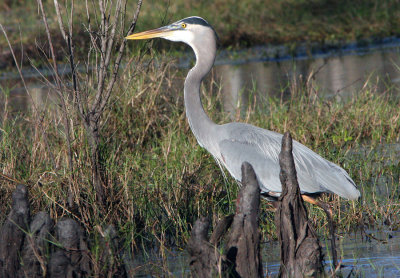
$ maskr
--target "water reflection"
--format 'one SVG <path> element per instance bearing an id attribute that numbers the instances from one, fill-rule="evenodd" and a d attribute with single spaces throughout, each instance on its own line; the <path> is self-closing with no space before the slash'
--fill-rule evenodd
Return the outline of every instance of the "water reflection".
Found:
<path id="1" fill-rule="evenodd" d="M 338 255 L 342 265 L 341 272 L 344 277 L 400 277 L 400 233 L 391 231 L 374 233 L 370 231 L 377 238 L 383 241 L 379 241 L 361 236 L 360 233 L 353 235 L 340 238 L 338 245 Z M 279 248 L 278 243 L 274 242 L 265 246 L 263 256 L 265 262 L 266 257 L 270 260 L 265 264 L 271 276 L 276 277 L 279 272 Z M 325 247 L 322 248 L 325 255 L 326 254 L 325 269 L 328 273 L 330 270 L 330 261 Z M 323 238 L 320 238 L 322 244 L 325 243 Z"/>
<path id="2" fill-rule="evenodd" d="M 224 106 L 225 110 L 233 113 L 237 106 L 245 107 L 250 95 L 255 92 L 259 99 L 265 99 L 266 95 L 273 96 L 288 95 L 289 88 L 288 84 L 295 78 L 308 78 L 311 73 L 314 73 L 313 85 L 317 93 L 329 97 L 333 96 L 342 97 L 348 97 L 362 88 L 367 80 L 371 79 L 371 84 L 378 85 L 375 89 L 379 92 L 384 92 L 390 86 L 400 86 L 400 72 L 398 67 L 400 64 L 399 48 L 393 48 L 362 55 L 354 55 L 327 57 L 321 58 L 290 60 L 275 62 L 253 62 L 240 65 L 230 65 L 228 64 L 216 66 L 216 78 L 221 81 Z"/>
<path id="3" fill-rule="evenodd" d="M 48 86 L 40 85 L 34 83 L 29 85 L 28 92 L 22 87 L 12 89 L 6 92 L 1 91 L 6 87 L 0 86 L 0 120 L 4 109 L 5 102 L 7 105 L 7 112 L 12 114 L 21 112 L 30 111 L 40 111 L 43 109 L 48 109 L 59 103 L 58 97 L 56 93 L 53 89 Z"/>
<path id="4" fill-rule="evenodd" d="M 294 59 L 284 55 L 284 59 L 262 62 L 264 53 L 270 50 L 266 48 L 258 48 L 241 51 L 235 59 L 230 59 L 226 51 L 219 55 L 216 61 L 215 71 L 215 77 L 221 85 L 224 109 L 233 115 L 238 107 L 246 109 L 249 98 L 254 92 L 260 101 L 265 101 L 266 96 L 289 97 L 289 83 L 300 78 L 306 79 L 313 72 L 312 84 L 318 94 L 327 96 L 348 97 L 362 88 L 368 78 L 372 80 L 371 84 L 377 84 L 376 92 L 383 92 L 390 86 L 400 86 L 400 41 L 395 44 L 384 45 L 379 48 L 365 49 L 354 49 L 344 55 L 340 52 L 317 54 L 312 59 L 303 54 Z M 32 94 L 39 98 L 41 103 L 46 102 L 48 89 L 38 85 L 37 78 L 41 75 L 28 69 L 25 74 L 29 81 L 29 88 L 33 90 Z M 22 89 L 11 90 L 10 103 L 16 102 L 12 107 L 21 111 L 28 109 L 31 100 Z M 0 104 L 4 102 L 4 95 L 1 91 L 9 84 L 16 84 L 19 76 L 11 73 L 2 73 L 0 77 Z M 184 67 L 188 67 L 190 63 L 187 58 L 179 64 Z M 68 73 L 67 65 L 60 65 L 62 72 Z M 41 74 L 48 75 L 49 71 L 45 69 Z M 375 82 L 379 76 L 380 82 Z M 28 98 L 23 100 L 23 95 Z M 251 55 L 255 56 L 249 59 Z"/>
<path id="5" fill-rule="evenodd" d="M 343 277 L 364 277 L 368 278 L 377 277 L 400 277 L 400 232 L 391 231 L 374 233 L 372 230 L 368 233 L 373 233 L 375 237 L 383 241 L 379 241 L 366 237 L 362 237 L 360 233 L 340 238 L 338 244 L 338 255 L 342 265 L 341 272 Z M 166 258 L 162 259 L 157 252 L 153 254 L 147 253 L 150 257 L 146 259 L 140 256 L 136 257 L 134 268 L 136 270 L 135 277 L 148 277 L 161 276 L 166 274 L 176 277 L 190 277 L 189 262 L 188 254 L 184 251 L 169 251 Z M 278 243 L 275 241 L 269 243 L 265 243 L 262 247 L 264 267 L 264 274 L 268 269 L 268 274 L 272 277 L 277 277 L 279 272 L 280 250 Z M 321 237 L 321 242 L 325 256 L 325 271 L 330 272 L 330 263 L 328 254 L 324 244 L 327 240 Z"/>

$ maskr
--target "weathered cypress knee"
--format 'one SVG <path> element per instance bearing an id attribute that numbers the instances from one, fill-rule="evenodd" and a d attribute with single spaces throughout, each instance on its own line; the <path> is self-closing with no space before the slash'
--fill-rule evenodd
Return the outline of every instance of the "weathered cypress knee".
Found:
<path id="1" fill-rule="evenodd" d="M 211 245 L 208 240 L 209 221 L 206 217 L 202 217 L 199 219 L 197 219 L 193 227 L 190 238 L 188 244 L 187 249 L 190 256 L 190 262 L 191 272 L 193 277 L 213 277 L 222 271 L 218 267 L 220 257 L 218 251 L 215 246 Z"/>
<path id="2" fill-rule="evenodd" d="M 260 251 L 259 213 L 260 195 L 260 190 L 255 173 L 252 167 L 249 163 L 245 162 L 242 166 L 242 187 L 238 195 L 236 212 L 231 229 L 227 246 L 226 257 L 229 271 L 233 272 L 230 275 L 238 277 L 263 277 L 262 262 Z"/>
<path id="3" fill-rule="evenodd" d="M 322 253 L 318 238 L 314 230 L 308 221 L 307 211 L 304 205 L 297 180 L 295 166 L 292 151 L 292 138 L 287 131 L 282 138 L 282 149 L 279 157 L 281 170 L 280 174 L 280 178 L 282 185 L 282 193 L 279 199 L 278 209 L 276 213 L 276 222 L 278 237 L 281 249 L 281 256 L 280 277 L 318 277 L 323 273 L 322 260 Z"/>
<path id="4" fill-rule="evenodd" d="M 12 195 L 12 208 L 0 231 L 0 277 L 6 278 L 15 276 L 20 266 L 20 254 L 26 232 L 28 229 L 29 218 L 30 214 L 27 189 L 25 185 L 19 184 Z"/>
<path id="5" fill-rule="evenodd" d="M 217 274 L 226 277 L 262 277 L 263 275 L 260 251 L 260 238 L 258 216 L 259 216 L 260 190 L 253 168 L 249 163 L 242 164 L 242 187 L 238 195 L 237 202 L 236 212 L 235 216 L 228 216 L 220 220 L 216 226 L 209 241 L 207 235 L 208 235 L 209 221 L 204 217 L 197 220 L 194 225 L 192 230 L 192 234 L 188 244 L 188 251 L 191 257 L 190 265 L 193 277 L 213 277 Z M 221 255 L 218 251 L 218 245 L 222 237 L 227 231 L 231 227 L 228 237 L 228 242 L 225 249 L 225 255 Z"/>
<path id="6" fill-rule="evenodd" d="M 48 250 L 51 233 L 53 226 L 53 222 L 49 215 L 45 212 L 40 212 L 35 215 L 31 223 L 28 234 L 26 235 L 24 245 L 22 251 L 22 267 L 19 272 L 19 277 L 45 277 L 47 270 L 47 264 L 46 257 Z"/>
<path id="7" fill-rule="evenodd" d="M 53 278 L 65 278 L 80 277 L 75 274 L 76 273 L 75 268 L 71 265 L 71 261 L 70 260 L 62 250 L 58 250 L 51 254 L 51 256 L 48 269 L 49 269 L 49 273 L 48 277 Z"/>
<path id="8" fill-rule="evenodd" d="M 59 276 L 64 270 L 64 273 L 71 273 L 72 277 L 82 277 L 90 274 L 90 262 L 88 254 L 88 250 L 83 231 L 77 222 L 71 219 L 63 219 L 57 223 L 55 228 L 57 241 L 63 247 L 57 248 L 56 252 L 51 255 L 49 266 L 49 277 L 70 277 L 68 276 Z"/>

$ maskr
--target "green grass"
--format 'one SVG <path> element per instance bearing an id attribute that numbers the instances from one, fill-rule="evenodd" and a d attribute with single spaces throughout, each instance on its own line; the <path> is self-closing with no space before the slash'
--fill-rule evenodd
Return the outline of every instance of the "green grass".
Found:
<path id="1" fill-rule="evenodd" d="M 82 127 L 76 119 L 73 128 L 74 173 L 69 172 L 66 159 L 67 152 L 63 128 L 56 109 L 43 107 L 41 112 L 42 128 L 36 123 L 32 114 L 9 114 L 3 121 L 0 140 L 0 167 L 3 173 L 28 183 L 34 212 L 47 209 L 56 220 L 65 215 L 75 217 L 92 235 L 95 225 L 105 226 L 110 223 L 116 224 L 121 235 L 129 241 L 132 247 L 147 246 L 153 244 L 164 246 L 185 246 L 194 220 L 201 215 L 211 215 L 214 220 L 234 211 L 235 197 L 238 191 L 236 183 L 229 177 L 225 180 L 212 157 L 198 145 L 188 126 L 184 113 L 182 88 L 184 75 L 167 65 L 157 68 L 152 63 L 147 70 L 134 76 L 129 88 L 124 88 L 129 72 L 120 81 L 120 91 L 115 94 L 104 124 L 102 148 L 108 182 L 106 215 L 100 215 L 90 181 L 89 149 Z M 261 127 L 279 132 L 290 131 L 294 138 L 328 159 L 344 167 L 359 185 L 363 195 L 361 202 L 349 202 L 336 197 L 326 198 L 336 208 L 339 232 L 343 233 L 354 230 L 364 224 L 379 228 L 388 225 L 396 230 L 399 225 L 398 213 L 399 193 L 396 189 L 399 182 L 399 165 L 389 163 L 376 151 L 384 144 L 392 144 L 399 141 L 400 120 L 399 99 L 391 96 L 389 92 L 382 94 L 373 90 L 373 83 L 358 92 L 347 102 L 315 97 L 304 83 L 293 88 L 288 102 L 275 98 L 269 98 L 242 111 L 241 118 Z M 222 107 L 218 92 L 219 84 L 209 80 L 203 87 L 206 110 L 215 121 L 223 123 L 228 121 L 229 115 L 215 107 Z M 273 216 L 270 205 L 264 201 L 261 222 L 264 238 L 275 238 Z M 0 210 L 8 211 L 10 195 L 16 184 L 4 182 L 1 188 Z M 310 217 L 321 233 L 325 230 L 324 215 L 318 208 L 311 208 Z M 73 176 L 74 199 L 77 207 L 67 209 L 68 180 Z M 377 187 L 389 193 L 383 195 L 375 193 Z M 48 145 L 43 136 L 44 129 Z"/>
<path id="2" fill-rule="evenodd" d="M 121 238 L 125 239 L 127 248 L 144 250 L 150 246 L 158 246 L 162 257 L 170 247 L 184 248 L 195 220 L 202 215 L 208 215 L 214 220 L 233 212 L 238 188 L 235 182 L 229 177 L 225 180 L 212 157 L 198 145 L 190 130 L 185 117 L 183 103 L 183 82 L 185 74 L 153 57 L 148 68 L 132 63 L 136 68 L 125 67 L 104 118 L 101 147 L 107 183 L 107 205 L 104 211 L 98 207 L 91 182 L 90 152 L 84 130 L 78 116 L 74 115 L 70 106 L 72 129 L 72 148 L 74 160 L 74 173 L 70 172 L 67 160 L 67 150 L 63 122 L 56 104 L 41 107 L 36 116 L 32 111 L 15 114 L 7 104 L 8 90 L 4 88 L 5 109 L 0 111 L 0 168 L 3 173 L 28 184 L 33 213 L 43 210 L 47 210 L 56 221 L 65 215 L 77 219 L 90 235 L 93 263 L 99 263 L 98 255 L 102 252 L 101 241 L 96 227 L 105 227 L 111 223 L 115 225 Z M 344 234 L 364 227 L 397 229 L 400 222 L 398 216 L 399 195 L 397 189 L 400 174 L 398 162 L 388 163 L 391 159 L 396 162 L 395 154 L 380 155 L 382 146 L 399 143 L 400 116 L 399 99 L 391 95 L 392 89 L 388 88 L 384 93 L 377 91 L 372 81 L 368 81 L 364 89 L 345 102 L 317 97 L 309 84 L 300 82 L 287 84 L 291 94 L 285 100 L 275 97 L 256 98 L 255 93 L 251 91 L 246 110 L 241 107 L 235 112 L 239 119 L 278 132 L 290 131 L 294 138 L 328 159 L 344 167 L 360 187 L 363 197 L 360 202 L 350 202 L 334 197 L 325 197 L 335 208 L 339 232 Z M 203 86 L 203 98 L 206 110 L 214 121 L 221 123 L 227 122 L 230 116 L 226 111 L 222 111 L 220 84 L 215 80 L 207 80 Z M 275 239 L 274 215 L 269 202 L 262 202 L 261 223 L 263 239 Z M 325 216 L 319 208 L 309 207 L 310 218 L 320 234 L 327 234 Z M 0 190 L 0 211 L 8 211 L 11 193 L 15 187 L 15 183 L 3 182 Z M 68 207 L 67 201 L 69 185 L 73 190 L 75 207 Z M 42 123 L 37 123 L 37 115 Z M 376 191 L 388 192 L 383 194 Z"/>
<path id="3" fill-rule="evenodd" d="M 69 171 L 64 127 L 56 104 L 41 107 L 36 115 L 31 111 L 15 114 L 7 104 L 0 109 L 0 168 L 2 173 L 28 184 L 33 213 L 43 210 L 47 210 L 56 221 L 65 215 L 76 219 L 85 228 L 93 242 L 91 246 L 94 260 L 100 248 L 96 226 L 103 227 L 113 223 L 129 248 L 143 249 L 153 245 L 160 247 L 161 256 L 171 245 L 182 249 L 187 242 L 193 222 L 201 215 L 208 215 L 215 221 L 222 216 L 234 212 L 238 187 L 230 177 L 224 178 L 212 157 L 198 145 L 187 124 L 183 104 L 183 73 L 151 56 L 156 61 L 147 68 L 126 68 L 117 85 L 103 122 L 101 149 L 107 181 L 107 205 L 102 214 L 96 202 L 95 193 L 91 184 L 90 151 L 82 124 L 70 106 L 74 172 Z M 378 92 L 372 81 L 368 81 L 365 87 L 346 102 L 317 97 L 306 83 L 287 84 L 292 93 L 287 100 L 271 97 L 256 101 L 256 97 L 250 97 L 248 109 L 238 108 L 237 114 L 241 120 L 278 132 L 290 131 L 294 138 L 328 159 L 344 167 L 359 186 L 364 197 L 358 202 L 350 202 L 334 197 L 325 197 L 335 208 L 339 233 L 348 233 L 361 227 L 399 229 L 399 188 L 400 167 L 396 151 L 387 151 L 384 156 L 381 149 L 399 143 L 400 117 L 400 99 L 390 95 L 394 89 L 388 88 L 385 93 Z M 145 1 L 137 30 L 149 29 L 186 16 L 196 14 L 207 18 L 215 26 L 223 45 L 243 46 L 262 43 L 295 43 L 299 41 L 335 42 L 375 37 L 384 37 L 398 33 L 400 24 L 398 2 L 394 1 L 266 1 L 254 1 L 234 2 L 219 0 L 210 6 L 210 2 L 173 1 L 167 10 L 168 2 Z M 20 39 L 32 58 L 38 57 L 33 38 L 44 38 L 43 26 L 31 33 L 22 26 L 35 26 L 38 19 L 35 10 L 36 1 L 27 1 L 25 6 L 14 6 L 8 22 L 21 22 L 22 37 L 16 31 L 10 34 L 14 46 Z M 220 85 L 216 80 L 207 80 L 203 87 L 203 98 L 206 110 L 215 122 L 222 123 L 229 121 L 228 113 L 221 110 Z M 262 202 L 261 224 L 263 239 L 276 239 L 273 212 L 269 202 Z M 0 181 L 0 211 L 7 213 L 15 183 Z M 309 206 L 309 216 L 321 235 L 327 232 L 323 211 Z M 77 55 L 86 49 L 85 33 L 77 23 Z M 70 208 L 67 203 L 68 190 L 71 185 L 75 206 Z M 57 46 L 60 62 L 67 56 L 62 48 Z M 2 84 L 3 98 L 9 99 L 8 88 Z M 25 11 L 27 16 L 17 16 L 18 12 Z M 38 58 L 33 63 L 43 64 Z M 158 42 L 154 46 L 165 47 Z"/>

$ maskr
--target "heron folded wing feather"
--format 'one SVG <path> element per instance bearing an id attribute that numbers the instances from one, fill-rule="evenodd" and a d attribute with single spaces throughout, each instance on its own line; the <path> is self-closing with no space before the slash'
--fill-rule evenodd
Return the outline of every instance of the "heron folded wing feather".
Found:
<path id="1" fill-rule="evenodd" d="M 260 128 L 252 125 L 241 123 L 230 123 L 222 126 L 226 139 L 220 142 L 221 152 L 226 159 L 229 155 L 233 156 L 234 161 L 226 161 L 230 165 L 226 167 L 236 179 L 240 179 L 239 166 L 235 166 L 234 163 L 241 165 L 242 162 L 247 161 L 252 164 L 256 171 L 262 189 L 281 192 L 281 187 L 279 179 L 279 154 L 281 147 L 282 134 Z M 293 155 L 300 188 L 302 193 L 332 192 L 349 199 L 356 199 L 360 194 L 355 185 L 346 171 L 340 167 L 330 162 L 300 143 L 294 140 L 293 143 Z M 229 169 L 233 167 L 235 171 Z"/>
<path id="2" fill-rule="evenodd" d="M 228 150 L 226 146 L 222 152 L 225 158 L 229 156 L 228 151 L 234 152 L 236 161 L 239 164 L 239 158 L 246 157 L 247 160 L 240 160 L 240 163 L 247 161 L 253 165 L 256 164 L 255 169 L 262 189 L 266 191 L 272 191 L 281 192 L 281 186 L 279 178 L 279 155 L 281 147 L 282 134 L 260 128 L 252 125 L 241 123 L 231 123 L 223 125 L 228 138 L 220 142 L 220 148 L 223 144 L 232 146 Z M 308 193 L 331 192 L 326 186 L 327 182 L 325 175 L 326 171 L 320 176 L 316 177 L 316 165 L 326 169 L 330 168 L 327 161 L 315 153 L 305 146 L 293 140 L 293 154 L 300 188 L 302 193 Z M 238 179 L 228 167 L 226 167 L 236 179 Z M 230 168 L 234 168 L 234 160 Z M 239 177 L 241 173 L 236 173 Z"/>
<path id="3" fill-rule="evenodd" d="M 254 144 L 247 142 L 243 142 L 236 140 L 226 139 L 228 140 L 222 140 L 219 144 L 220 151 L 223 158 L 221 162 L 230 173 L 236 180 L 241 180 L 241 166 L 243 162 L 247 162 L 252 165 L 256 173 L 260 186 L 262 192 L 267 192 L 272 191 L 277 192 L 281 192 L 281 187 L 279 179 L 279 165 L 272 159 L 266 157 L 260 147 Z"/>

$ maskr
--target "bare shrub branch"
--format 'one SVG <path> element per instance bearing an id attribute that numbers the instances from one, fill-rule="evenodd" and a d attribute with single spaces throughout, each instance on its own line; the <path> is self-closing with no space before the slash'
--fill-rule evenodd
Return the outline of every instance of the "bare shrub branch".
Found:
<path id="1" fill-rule="evenodd" d="M 125 26 L 126 4 L 126 0 L 117 0 L 115 3 L 102 0 L 99 0 L 97 9 L 89 9 L 89 2 L 85 1 L 87 22 L 86 28 L 90 38 L 90 45 L 87 51 L 87 61 L 83 63 L 77 61 L 74 52 L 73 17 L 74 19 L 74 1 L 72 1 L 70 10 L 69 19 L 66 27 L 63 21 L 63 15 L 58 0 L 54 0 L 54 4 L 57 16 L 58 25 L 61 33 L 66 43 L 71 71 L 72 87 L 74 99 L 73 107 L 80 117 L 84 126 L 89 145 L 91 150 L 90 155 L 92 170 L 92 181 L 96 194 L 98 202 L 101 206 L 105 204 L 105 192 L 106 188 L 105 171 L 102 166 L 103 159 L 100 152 L 99 147 L 101 139 L 100 131 L 102 127 L 101 119 L 111 96 L 118 74 L 127 41 L 121 36 L 117 39 L 117 26 Z M 45 24 L 58 83 L 60 81 L 50 35 L 45 17 L 45 13 L 43 9 L 42 0 L 38 0 Z M 139 0 L 137 3 L 137 8 L 126 34 L 132 33 L 135 27 L 141 7 L 143 1 Z M 77 64 L 85 64 L 86 72 L 82 76 L 77 73 Z M 95 10 L 95 24 L 92 23 L 91 10 Z M 115 53 L 115 45 L 119 45 L 118 51 Z M 89 97 L 92 91 L 94 93 L 94 97 Z M 94 78 L 91 71 L 96 72 Z M 61 86 L 58 86 L 58 90 L 61 91 Z M 90 4 L 95 6 L 94 1 Z M 68 114 L 64 116 L 68 119 Z"/>

